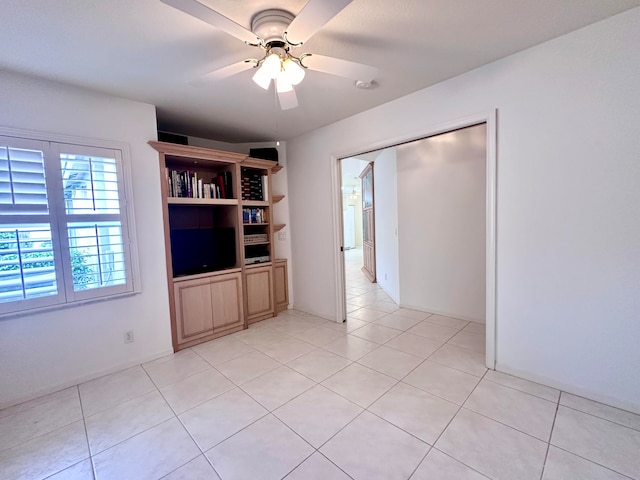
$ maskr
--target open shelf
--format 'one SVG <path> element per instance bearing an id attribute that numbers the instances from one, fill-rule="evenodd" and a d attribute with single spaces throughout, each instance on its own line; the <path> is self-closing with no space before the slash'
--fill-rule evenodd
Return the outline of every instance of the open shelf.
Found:
<path id="1" fill-rule="evenodd" d="M 245 265 L 245 270 L 249 270 L 255 268 L 269 266 L 273 263 L 270 261 L 266 262 L 261 262 L 250 264 Z"/>
<path id="2" fill-rule="evenodd" d="M 208 272 L 196 274 L 173 277 L 173 282 L 179 282 L 211 277 L 215 276 L 224 275 L 232 273 L 241 273 L 242 269 L 239 267 L 230 268 Z"/>

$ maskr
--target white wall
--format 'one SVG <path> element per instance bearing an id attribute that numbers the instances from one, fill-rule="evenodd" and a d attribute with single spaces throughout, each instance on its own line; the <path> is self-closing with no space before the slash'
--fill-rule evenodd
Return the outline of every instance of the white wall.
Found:
<path id="1" fill-rule="evenodd" d="M 395 148 L 397 153 L 398 213 L 400 262 L 400 302 L 401 306 L 484 323 L 486 299 L 486 210 L 485 203 L 486 187 L 486 125 L 482 124 L 401 145 Z"/>
<path id="2" fill-rule="evenodd" d="M 90 92 L 72 87 L 0 71 L 0 126 L 129 143 L 130 150 L 142 288 L 142 293 L 130 297 L 0 320 L 0 408 L 78 381 L 140 362 L 171 351 L 170 326 L 162 226 L 158 154 L 146 143 L 156 138 L 156 120 L 153 106 Z M 134 329 L 135 342 L 124 345 L 123 332 Z"/>
<path id="3" fill-rule="evenodd" d="M 382 150 L 374 161 L 374 210 L 376 261 L 376 275 L 378 284 L 396 303 L 400 303 L 398 243 L 398 184 L 396 158 L 396 148 L 390 148 Z"/>
<path id="4" fill-rule="evenodd" d="M 291 140 L 288 151 L 296 307 L 335 319 L 336 309 L 332 184 L 332 155 L 343 157 L 423 135 L 448 122 L 491 109 L 498 108 L 497 251 L 497 367 L 640 412 L 640 345 L 640 216 L 637 209 L 640 204 L 640 137 L 637 133 L 640 103 L 640 8 L 634 9 L 379 107 Z"/>

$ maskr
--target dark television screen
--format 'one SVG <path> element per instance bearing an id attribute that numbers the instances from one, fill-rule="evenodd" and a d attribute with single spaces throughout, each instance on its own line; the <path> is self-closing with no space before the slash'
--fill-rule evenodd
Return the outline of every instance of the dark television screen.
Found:
<path id="1" fill-rule="evenodd" d="M 232 267 L 236 265 L 235 228 L 227 227 L 228 228 L 180 229 L 171 230 L 171 245 L 173 273 L 174 277 L 214 271 Z"/>

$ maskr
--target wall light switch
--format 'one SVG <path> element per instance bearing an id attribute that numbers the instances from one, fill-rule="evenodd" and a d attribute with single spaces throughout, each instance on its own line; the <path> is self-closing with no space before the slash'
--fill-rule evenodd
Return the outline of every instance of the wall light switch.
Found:
<path id="1" fill-rule="evenodd" d="M 278 233 L 278 240 L 282 241 L 286 240 L 286 232 L 281 231 L 279 232 Z"/>

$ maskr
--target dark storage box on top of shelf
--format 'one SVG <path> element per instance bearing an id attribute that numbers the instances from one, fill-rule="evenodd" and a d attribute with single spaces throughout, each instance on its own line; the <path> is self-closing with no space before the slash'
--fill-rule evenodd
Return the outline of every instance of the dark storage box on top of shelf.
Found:
<path id="1" fill-rule="evenodd" d="M 271 147 L 267 148 L 260 148 L 250 149 L 249 156 L 253 158 L 262 159 L 271 161 L 278 162 L 278 152 L 277 148 Z"/>
<path id="2" fill-rule="evenodd" d="M 158 131 L 158 140 L 161 142 L 165 142 L 175 144 L 184 145 L 188 145 L 188 136 L 162 131 Z"/>

